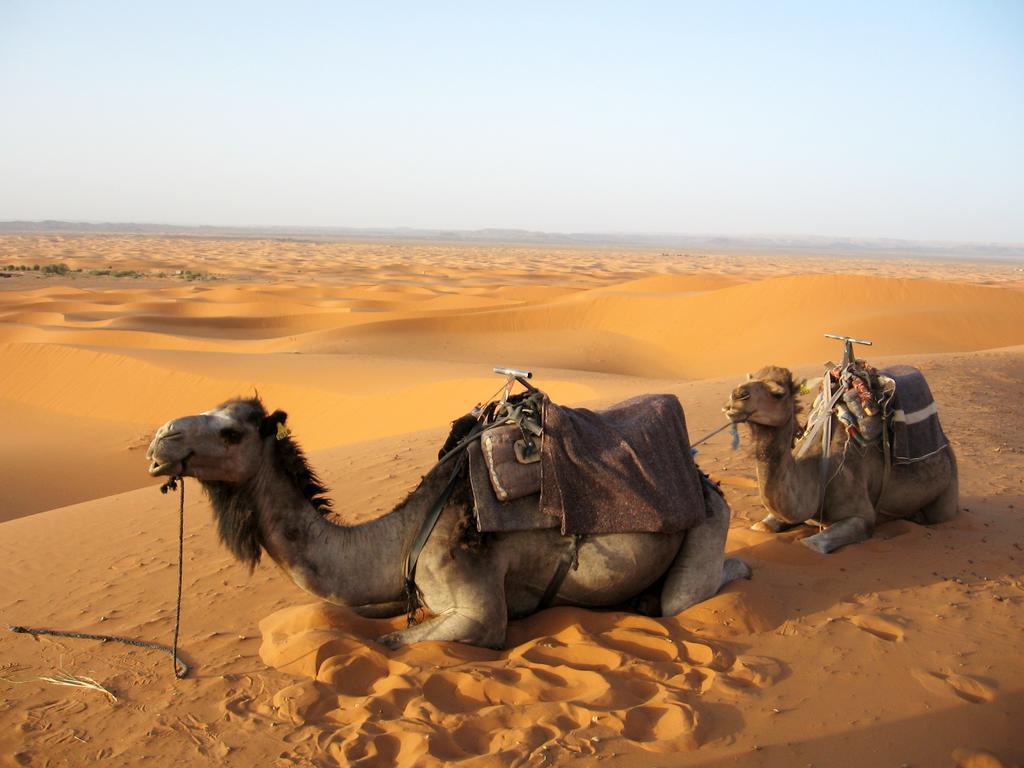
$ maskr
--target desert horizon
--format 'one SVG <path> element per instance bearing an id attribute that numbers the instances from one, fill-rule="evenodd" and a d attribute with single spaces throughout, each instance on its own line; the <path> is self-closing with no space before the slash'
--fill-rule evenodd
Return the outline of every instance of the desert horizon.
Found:
<path id="1" fill-rule="evenodd" d="M 597 408 L 646 392 L 678 395 L 692 441 L 722 425 L 724 401 L 749 372 L 774 363 L 811 378 L 843 353 L 827 331 L 873 340 L 856 351 L 873 364 L 910 363 L 925 372 L 960 465 L 960 514 L 934 527 L 899 519 L 879 525 L 872 539 L 822 556 L 799 545 L 807 526 L 776 535 L 749 529 L 763 514 L 748 429 L 735 453 L 724 434 L 699 447 L 697 462 L 721 487 L 732 510 L 726 553 L 745 559 L 754 574 L 676 616 L 655 619 L 626 611 L 557 607 L 512 623 L 504 651 L 431 640 L 390 651 L 372 638 L 400 627 L 403 619 L 371 619 L 313 600 L 267 558 L 251 574 L 218 543 L 208 502 L 195 482 L 186 480 L 185 577 L 181 648 L 194 672 L 179 682 L 164 654 L 87 641 L 0 634 L 4 699 L 2 759 L 20 765 L 216 761 L 221 764 L 489 765 L 809 765 L 958 765 L 971 768 L 1024 763 L 1017 723 L 1024 708 L 1024 675 L 1018 639 L 1024 609 L 1021 418 L 1012 403 L 1024 378 L 1024 264 L 1012 260 L 839 257 L 828 253 L 668 252 L 647 248 L 433 242 L 283 242 L 275 239 L 48 233 L 0 234 L 0 396 L 6 423 L 0 446 L 2 609 L 6 623 L 125 635 L 167 644 L 173 624 L 177 499 L 146 474 L 146 449 L 158 425 L 241 395 L 287 411 L 289 428 L 330 490 L 334 519 L 347 526 L 381 516 L 405 496 L 432 464 L 452 422 L 501 386 L 493 365 L 527 368 L 556 403 Z M 60 688 L 39 679 L 59 671 L 92 677 L 114 693 Z"/>

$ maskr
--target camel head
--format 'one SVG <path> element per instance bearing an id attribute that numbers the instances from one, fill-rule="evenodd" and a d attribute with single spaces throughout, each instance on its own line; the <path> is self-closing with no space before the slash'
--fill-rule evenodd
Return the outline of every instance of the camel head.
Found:
<path id="1" fill-rule="evenodd" d="M 210 499 L 218 526 L 220 539 L 238 559 L 252 567 L 259 561 L 262 542 L 256 514 L 261 500 L 267 501 L 267 483 L 258 479 L 276 477 L 290 499 L 307 502 L 323 515 L 332 507 L 324 486 L 308 464 L 303 453 L 284 425 L 288 415 L 281 411 L 268 413 L 259 398 L 231 400 L 205 413 L 173 419 L 158 429 L 147 452 L 150 475 L 192 477 L 199 480 Z"/>
<path id="2" fill-rule="evenodd" d="M 775 366 L 766 366 L 754 374 L 748 374 L 748 380 L 733 390 L 725 409 L 727 417 L 734 422 L 746 422 L 771 427 L 781 427 L 790 421 L 798 410 L 797 396 L 801 388 L 801 383 L 796 381 L 788 369 Z"/>
<path id="3" fill-rule="evenodd" d="M 157 430 L 147 452 L 147 458 L 151 460 L 148 470 L 152 476 L 190 476 L 202 481 L 242 485 L 255 475 L 272 449 L 272 443 L 288 433 L 283 426 L 288 416 L 279 410 L 268 415 L 260 399 L 234 399 L 204 413 L 172 419 Z"/>

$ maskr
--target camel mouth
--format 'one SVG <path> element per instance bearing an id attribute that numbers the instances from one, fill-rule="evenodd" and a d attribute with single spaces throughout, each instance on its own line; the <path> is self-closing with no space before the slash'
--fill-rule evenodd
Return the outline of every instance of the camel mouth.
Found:
<path id="1" fill-rule="evenodd" d="M 193 453 L 190 452 L 181 458 L 163 461 L 154 456 L 147 470 L 151 477 L 168 476 L 177 477 L 185 475 L 186 469 L 186 463 L 188 459 Z"/>
<path id="2" fill-rule="evenodd" d="M 730 405 L 722 410 L 728 419 L 734 423 L 742 423 L 748 421 L 752 415 L 752 412 L 749 412 L 744 409 L 734 407 Z"/>
<path id="3" fill-rule="evenodd" d="M 155 459 L 151 463 L 147 470 L 152 477 L 180 475 L 183 468 L 183 462 L 176 460 L 161 462 Z"/>

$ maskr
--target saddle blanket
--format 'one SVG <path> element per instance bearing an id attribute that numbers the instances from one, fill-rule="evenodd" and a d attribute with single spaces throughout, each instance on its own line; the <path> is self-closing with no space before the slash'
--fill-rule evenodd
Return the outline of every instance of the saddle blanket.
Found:
<path id="1" fill-rule="evenodd" d="M 895 392 L 889 407 L 892 417 L 892 461 L 898 464 L 913 463 L 927 458 L 947 448 L 949 444 L 940 424 L 937 407 L 923 374 L 913 366 L 897 365 L 879 371 L 880 375 L 891 379 L 895 385 Z"/>
<path id="2" fill-rule="evenodd" d="M 702 523 L 706 516 L 700 476 L 691 454 L 683 407 L 674 395 L 644 395 L 623 402 L 601 411 L 559 406 L 544 398 L 541 464 L 540 512 L 560 520 L 562 534 L 593 534 L 631 532 L 677 533 Z"/>

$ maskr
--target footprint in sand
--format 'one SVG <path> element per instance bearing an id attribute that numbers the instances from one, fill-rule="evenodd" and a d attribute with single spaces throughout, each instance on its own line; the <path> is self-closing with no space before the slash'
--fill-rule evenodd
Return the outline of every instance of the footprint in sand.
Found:
<path id="1" fill-rule="evenodd" d="M 991 701 L 995 698 L 996 692 L 992 686 L 968 675 L 946 673 L 923 670 L 913 670 L 911 674 L 928 690 L 939 693 L 952 693 L 964 700 L 971 703 L 983 703 Z"/>
<path id="2" fill-rule="evenodd" d="M 860 614 L 847 617 L 847 621 L 862 630 L 883 640 L 892 642 L 905 640 L 905 630 L 891 618 L 878 614 Z"/>
<path id="3" fill-rule="evenodd" d="M 649 750 L 656 751 L 673 752 L 696 749 L 699 745 L 697 737 L 699 718 L 696 711 L 686 704 L 677 703 L 671 705 L 641 706 L 631 709 L 626 713 L 622 730 L 622 735 Z"/>

